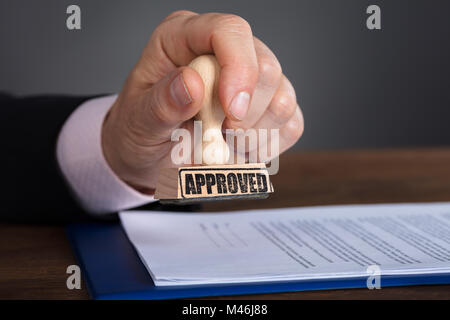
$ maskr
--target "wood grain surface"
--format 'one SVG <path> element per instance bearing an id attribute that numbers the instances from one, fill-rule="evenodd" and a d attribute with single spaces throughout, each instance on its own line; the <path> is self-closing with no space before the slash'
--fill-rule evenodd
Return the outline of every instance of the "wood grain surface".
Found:
<path id="1" fill-rule="evenodd" d="M 339 204 L 409 202 L 450 201 L 450 148 L 436 149 L 351 151 L 339 152 L 287 153 L 280 158 L 280 172 L 271 178 L 275 191 L 268 200 L 215 202 L 206 203 L 202 209 L 214 211 Z M 0 299 L 89 299 L 84 283 L 81 290 L 68 290 L 66 286 L 66 266 L 76 263 L 66 238 L 63 226 L 44 226 L 0 224 Z M 213 299 L 450 299 L 450 285 L 436 285 L 434 286 L 422 286 L 383 288 L 379 290 L 358 289 L 314 291 L 306 292 L 220 297 Z"/>

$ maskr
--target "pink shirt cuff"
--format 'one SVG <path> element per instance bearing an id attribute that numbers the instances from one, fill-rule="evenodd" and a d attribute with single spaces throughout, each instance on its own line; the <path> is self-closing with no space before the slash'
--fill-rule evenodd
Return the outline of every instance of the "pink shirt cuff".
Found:
<path id="1" fill-rule="evenodd" d="M 58 137 L 56 153 L 58 162 L 63 175 L 79 203 L 87 212 L 95 214 L 103 214 L 121 211 L 156 201 L 152 196 L 145 195 L 132 188 L 124 182 L 112 171 L 103 155 L 101 143 L 101 130 L 104 119 L 117 97 L 117 95 L 93 99 L 85 102 L 73 112 L 64 125 Z"/>

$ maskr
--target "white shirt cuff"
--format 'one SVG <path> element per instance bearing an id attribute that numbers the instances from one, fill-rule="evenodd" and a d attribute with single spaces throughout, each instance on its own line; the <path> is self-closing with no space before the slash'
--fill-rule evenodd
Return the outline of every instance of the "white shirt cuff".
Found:
<path id="1" fill-rule="evenodd" d="M 63 175 L 78 201 L 85 210 L 94 214 L 103 214 L 115 212 L 135 207 L 156 201 L 152 196 L 145 195 L 137 191 L 125 183 L 112 171 L 103 155 L 101 140 L 102 125 L 105 117 L 117 97 L 117 95 L 92 99 L 85 102 L 73 112 L 65 123 L 58 137 L 56 153 L 58 162 Z"/>

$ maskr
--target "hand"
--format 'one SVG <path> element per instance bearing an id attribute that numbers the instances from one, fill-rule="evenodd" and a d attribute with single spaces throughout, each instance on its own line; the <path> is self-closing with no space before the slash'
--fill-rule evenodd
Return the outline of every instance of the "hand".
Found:
<path id="1" fill-rule="evenodd" d="M 292 146 L 300 137 L 303 131 L 303 118 L 296 99 L 295 91 L 288 79 L 284 76 L 277 58 L 267 46 L 253 35 L 249 24 L 243 19 L 235 15 L 211 13 L 201 15 L 187 11 L 178 11 L 168 16 L 154 31 L 138 62 L 129 75 L 116 101 L 105 120 L 102 133 L 102 145 L 106 160 L 112 169 L 121 179 L 141 192 L 151 194 L 154 190 L 160 169 L 173 166 L 170 156 L 172 147 L 171 134 L 175 128 L 192 128 L 192 117 L 199 111 L 203 97 L 203 83 L 197 72 L 186 66 L 197 56 L 205 54 L 214 54 L 222 68 L 218 88 L 219 99 L 223 107 L 226 118 L 223 125 L 224 129 L 253 128 L 280 129 L 280 153 Z"/>

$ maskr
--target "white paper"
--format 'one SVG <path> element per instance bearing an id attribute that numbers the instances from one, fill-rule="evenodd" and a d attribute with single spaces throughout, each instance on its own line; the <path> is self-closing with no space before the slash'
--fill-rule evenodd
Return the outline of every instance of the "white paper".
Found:
<path id="1" fill-rule="evenodd" d="M 360 277 L 368 276 L 367 267 L 373 265 L 379 266 L 383 275 L 437 274 L 450 273 L 450 203 L 363 205 L 314 207 L 212 213 L 175 213 L 152 211 L 128 211 L 120 213 L 122 224 L 129 238 L 135 247 L 157 286 L 263 282 Z"/>

